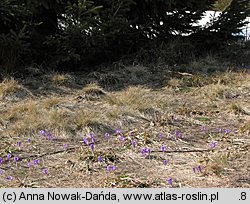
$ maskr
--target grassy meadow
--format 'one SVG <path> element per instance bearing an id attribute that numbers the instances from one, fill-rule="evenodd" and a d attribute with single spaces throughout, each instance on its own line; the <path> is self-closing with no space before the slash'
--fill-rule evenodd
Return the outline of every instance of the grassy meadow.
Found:
<path id="1" fill-rule="evenodd" d="M 223 67 L 223 71 L 209 73 L 205 72 L 214 65 L 201 66 L 197 61 L 189 65 L 190 70 L 200 68 L 201 72 L 182 71 L 174 71 L 163 64 L 155 66 L 143 66 L 139 64 L 129 65 L 117 64 L 112 67 L 88 73 L 69 73 L 47 72 L 31 67 L 27 68 L 27 74 L 23 77 L 4 77 L 0 84 L 0 187 L 113 187 L 135 187 L 139 188 L 148 187 L 158 188 L 203 187 L 250 187 L 250 70 L 233 67 Z"/>

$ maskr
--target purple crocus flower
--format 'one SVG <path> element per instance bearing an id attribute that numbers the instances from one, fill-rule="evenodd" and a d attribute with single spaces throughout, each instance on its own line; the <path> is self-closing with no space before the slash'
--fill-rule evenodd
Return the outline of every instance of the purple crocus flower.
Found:
<path id="1" fill-rule="evenodd" d="M 0 164 L 3 164 L 3 160 L 4 159 L 0 158 Z"/>
<path id="2" fill-rule="evenodd" d="M 159 135 L 160 140 L 162 140 L 163 136 L 163 134 L 161 132 Z"/>
<path id="3" fill-rule="evenodd" d="M 201 128 L 201 131 L 205 131 L 206 129 L 205 125 L 204 127 L 203 125 Z"/>
<path id="4" fill-rule="evenodd" d="M 30 143 L 31 141 L 30 137 L 29 139 L 28 137 L 27 142 Z"/>
<path id="5" fill-rule="evenodd" d="M 183 136 L 181 132 L 179 133 L 179 137 L 181 140 Z"/>
<path id="6" fill-rule="evenodd" d="M 15 162 L 18 162 L 19 159 L 18 156 L 15 156 L 14 158 Z"/>
<path id="7" fill-rule="evenodd" d="M 149 157 L 151 153 L 151 152 L 150 148 L 143 148 L 141 152 L 142 152 L 143 156 L 146 156 L 147 153 Z"/>
<path id="8" fill-rule="evenodd" d="M 120 136 L 121 143 L 122 142 L 124 142 L 125 141 L 125 137 L 124 136 Z"/>
<path id="9" fill-rule="evenodd" d="M 129 132 L 129 136 L 132 137 L 133 135 L 133 133 L 131 132 Z"/>
<path id="10" fill-rule="evenodd" d="M 89 143 L 87 138 L 86 137 L 84 138 L 83 139 L 84 142 L 87 146 L 88 144 Z"/>
<path id="11" fill-rule="evenodd" d="M 110 134 L 109 133 L 105 133 L 105 138 L 108 140 L 110 138 Z"/>
<path id="12" fill-rule="evenodd" d="M 103 162 L 102 156 L 98 156 L 98 162 L 101 163 Z"/>
<path id="13" fill-rule="evenodd" d="M 212 148 L 215 148 L 217 144 L 217 142 L 216 141 L 212 141 L 210 144 L 211 149 Z"/>
<path id="14" fill-rule="evenodd" d="M 92 131 L 90 134 L 91 139 L 92 137 L 93 139 L 95 135 Z"/>
<path id="15" fill-rule="evenodd" d="M 40 134 L 43 136 L 46 136 L 46 131 L 44 130 L 40 130 Z"/>
<path id="16" fill-rule="evenodd" d="M 4 174 L 3 173 L 3 170 L 1 168 L 0 170 L 0 175 Z"/>
<path id="17" fill-rule="evenodd" d="M 227 134 L 228 134 L 232 131 L 230 129 L 226 129 L 225 132 Z"/>
<path id="18" fill-rule="evenodd" d="M 107 168 L 106 168 L 108 173 L 110 173 L 111 167 L 112 166 L 108 165 Z"/>
<path id="19" fill-rule="evenodd" d="M 196 168 L 194 166 L 192 169 L 195 174 L 196 172 Z"/>
<path id="20" fill-rule="evenodd" d="M 177 130 L 175 130 L 174 133 L 177 138 L 179 135 L 179 131 Z"/>
<path id="21" fill-rule="evenodd" d="M 30 162 L 28 162 L 27 166 L 30 170 L 31 165 Z"/>
<path id="22" fill-rule="evenodd" d="M 199 172 L 203 172 L 202 171 L 200 164 L 197 168 Z"/>
<path id="23" fill-rule="evenodd" d="M 165 152 L 167 148 L 165 147 L 167 146 L 162 146 L 161 150 L 162 148 L 162 152 Z"/>
<path id="24" fill-rule="evenodd" d="M 49 140 L 53 141 L 54 139 L 55 138 L 51 135 L 49 135 Z"/>
<path id="25" fill-rule="evenodd" d="M 143 148 L 141 152 L 142 152 L 143 156 L 145 156 L 147 152 L 147 148 Z"/>
<path id="26" fill-rule="evenodd" d="M 168 180 L 168 184 L 172 186 L 172 178 L 169 178 Z"/>
<path id="27" fill-rule="evenodd" d="M 21 141 L 18 141 L 17 144 L 17 145 L 20 149 L 21 145 Z"/>
<path id="28" fill-rule="evenodd" d="M 151 153 L 151 149 L 149 148 L 147 149 L 148 155 L 149 157 Z"/>
<path id="29" fill-rule="evenodd" d="M 7 179 L 10 181 L 14 180 L 13 179 L 13 177 L 9 175 L 8 174 Z"/>
<path id="30" fill-rule="evenodd" d="M 166 159 L 163 159 L 163 164 L 166 166 L 168 162 L 167 161 Z"/>
<path id="31" fill-rule="evenodd" d="M 10 160 L 12 155 L 9 153 L 7 155 L 7 159 Z"/>
<path id="32" fill-rule="evenodd" d="M 96 141 L 96 140 L 93 136 L 91 139 L 92 143 L 95 143 Z"/>
<path id="33" fill-rule="evenodd" d="M 90 148 L 93 153 L 94 149 L 94 144 L 92 144 L 94 143 L 90 144 Z"/>
<path id="34" fill-rule="evenodd" d="M 43 172 L 43 173 L 47 175 L 48 173 L 48 169 L 45 169 L 44 167 Z"/>
<path id="35" fill-rule="evenodd" d="M 117 135 L 118 135 L 122 132 L 118 129 L 115 130 L 116 134 Z"/>
<path id="36" fill-rule="evenodd" d="M 116 166 L 112 166 L 112 170 L 115 171 L 116 170 Z"/>
<path id="37" fill-rule="evenodd" d="M 134 142 L 133 140 L 131 143 L 132 148 L 135 148 L 136 144 L 135 140 Z"/>
<path id="38" fill-rule="evenodd" d="M 39 163 L 39 159 L 36 159 L 33 161 L 34 165 L 34 166 L 38 164 Z"/>

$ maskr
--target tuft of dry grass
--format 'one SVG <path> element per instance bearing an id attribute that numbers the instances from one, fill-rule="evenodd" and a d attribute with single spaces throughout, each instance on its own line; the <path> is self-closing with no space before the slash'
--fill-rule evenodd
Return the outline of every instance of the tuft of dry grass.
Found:
<path id="1" fill-rule="evenodd" d="M 64 98 L 60 97 L 53 96 L 49 98 L 46 98 L 43 103 L 44 107 L 47 109 L 58 107 L 58 105 L 62 104 L 63 102 L 64 104 Z"/>
<path id="2" fill-rule="evenodd" d="M 31 92 L 23 86 L 18 83 L 18 81 L 13 78 L 9 79 L 4 79 L 0 84 L 0 99 L 4 100 L 13 101 L 19 101 L 27 98 L 31 96 L 33 96 Z"/>
<path id="3" fill-rule="evenodd" d="M 216 175 L 219 176 L 224 175 L 222 174 L 226 171 L 224 170 L 230 166 L 230 165 L 229 161 L 231 156 L 230 154 L 230 150 L 229 152 L 226 152 L 214 154 L 212 158 L 210 158 L 210 161 L 207 167 L 206 166 L 207 172 L 207 173 L 211 174 L 211 173 Z"/>
<path id="4" fill-rule="evenodd" d="M 0 98 L 4 98 L 5 96 L 9 94 L 17 91 L 23 88 L 22 87 L 14 78 L 10 78 L 12 79 L 4 79 L 0 84 Z"/>
<path id="5" fill-rule="evenodd" d="M 97 112 L 93 110 L 89 109 L 81 109 L 75 113 L 72 117 L 72 121 L 74 126 L 75 126 L 76 130 L 81 130 L 86 127 L 89 126 L 90 126 L 100 121 L 102 121 L 102 116 Z"/>
<path id="6" fill-rule="evenodd" d="M 216 80 L 214 76 L 200 75 L 193 75 L 189 76 L 184 76 L 183 78 L 183 82 L 184 86 L 193 87 L 201 87 L 212 84 L 216 83 Z"/>
<path id="7" fill-rule="evenodd" d="M 39 105 L 37 101 L 27 100 L 26 101 L 22 101 L 5 110 L 6 111 L 2 113 L 2 120 L 4 120 L 9 126 L 10 127 L 7 132 L 10 131 L 14 133 L 15 134 L 22 134 L 26 132 L 28 132 L 42 126 L 41 124 L 45 123 L 44 122 L 43 120 L 45 116 L 42 113 L 42 109 Z"/>
<path id="8" fill-rule="evenodd" d="M 71 116 L 69 112 L 63 109 L 58 109 L 60 110 L 53 110 L 48 113 L 48 119 L 46 121 L 46 127 L 50 127 L 54 129 L 66 130 L 68 126 L 70 123 L 70 116 Z"/>
<path id="9" fill-rule="evenodd" d="M 91 84 L 87 84 L 81 91 L 80 94 L 83 94 L 86 99 L 89 100 L 95 100 L 99 99 L 104 96 L 106 95 L 106 93 L 98 84 L 94 83 L 89 83 Z"/>
<path id="10" fill-rule="evenodd" d="M 148 89 L 138 86 L 132 86 L 134 87 L 130 87 L 123 91 L 118 92 L 113 94 L 108 94 L 106 98 L 107 102 L 111 105 L 113 106 L 114 105 L 122 107 L 126 107 L 127 106 L 133 109 L 133 110 L 137 110 L 142 111 L 152 108 L 154 103 L 154 99 L 153 95 L 150 94 L 150 89 Z"/>
<path id="11" fill-rule="evenodd" d="M 239 129 L 239 130 L 242 134 L 249 135 L 250 135 L 250 119 L 248 120 L 243 124 L 241 126 Z"/>
<path id="12" fill-rule="evenodd" d="M 2 119 L 8 121 L 15 121 L 20 120 L 26 115 L 31 116 L 29 115 L 34 115 L 38 114 L 40 110 L 39 109 L 37 105 L 37 102 L 32 100 L 25 100 L 10 107 L 4 110 L 1 115 Z"/>
<path id="13" fill-rule="evenodd" d="M 182 79 L 175 78 L 171 78 L 168 82 L 168 85 L 171 87 L 175 88 L 175 89 L 180 87 L 180 85 L 181 87 L 183 83 Z"/>
<path id="14" fill-rule="evenodd" d="M 53 75 L 52 73 L 52 77 L 51 79 L 53 84 L 57 86 L 67 85 L 70 81 L 72 77 L 68 74 L 54 73 Z"/>
<path id="15" fill-rule="evenodd" d="M 229 85 L 242 86 L 244 83 L 249 82 L 250 77 L 249 76 L 247 73 L 241 72 L 237 72 L 230 71 L 220 74 L 218 74 L 216 78 L 217 78 L 218 83 L 226 85 Z"/>
<path id="16" fill-rule="evenodd" d="M 232 110 L 234 113 L 235 114 L 248 114 L 241 105 L 237 103 L 233 103 L 231 106 Z"/>
<path id="17" fill-rule="evenodd" d="M 11 131 L 16 134 L 22 134 L 28 132 L 32 130 L 38 130 L 45 127 L 49 128 L 58 129 L 62 129 L 68 125 L 70 119 L 69 115 L 65 110 L 61 109 L 57 110 L 52 109 L 48 109 L 56 104 L 61 101 L 47 99 L 43 102 L 39 101 L 27 100 L 17 103 L 13 106 L 1 112 L 2 117 L 1 118 L 5 123 L 9 124 Z"/>
<path id="18" fill-rule="evenodd" d="M 211 100 L 221 99 L 225 98 L 226 94 L 227 93 L 231 91 L 230 87 L 219 83 L 215 84 L 213 84 L 207 85 L 198 89 L 198 92 L 201 96 L 206 97 Z"/>
<path id="19" fill-rule="evenodd" d="M 35 115 L 31 115 L 24 117 L 21 119 L 12 124 L 10 124 L 11 130 L 11 131 L 6 132 L 11 135 L 24 135 L 28 133 L 31 133 L 32 131 L 44 129 L 44 127 L 48 127 L 45 121 Z"/>
<path id="20" fill-rule="evenodd" d="M 130 116 L 135 114 L 135 110 L 134 110 L 128 106 L 124 107 L 125 106 L 112 106 L 112 108 L 111 106 L 108 110 L 107 109 L 105 114 L 108 119 L 112 121 L 118 120 L 122 120 L 123 119 L 127 116 Z"/>

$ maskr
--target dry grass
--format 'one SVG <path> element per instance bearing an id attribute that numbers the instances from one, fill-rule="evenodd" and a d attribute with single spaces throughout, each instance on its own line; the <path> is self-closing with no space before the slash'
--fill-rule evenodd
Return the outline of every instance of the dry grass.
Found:
<path id="1" fill-rule="evenodd" d="M 69 74 L 55 73 L 53 73 L 51 78 L 52 84 L 53 84 L 57 86 L 66 85 L 69 83 L 72 78 Z"/>
<path id="2" fill-rule="evenodd" d="M 245 123 L 244 123 L 240 126 L 239 130 L 242 134 L 249 135 L 250 133 L 250 119 L 248 120 L 246 120 Z"/>
<path id="3" fill-rule="evenodd" d="M 96 100 L 101 98 L 106 95 L 106 93 L 98 84 L 94 83 L 89 83 L 91 84 L 87 84 L 81 91 L 80 94 L 84 96 L 85 99 L 90 100 Z"/>
<path id="4" fill-rule="evenodd" d="M 61 97 L 53 96 L 48 98 L 47 97 L 44 101 L 44 104 L 43 104 L 46 109 L 54 108 L 60 106 L 58 105 L 63 104 L 65 99 Z"/>
<path id="5" fill-rule="evenodd" d="M 4 79 L 0 84 L 0 100 L 16 101 L 20 101 L 30 97 L 32 97 L 32 93 L 27 89 L 24 87 L 13 78 L 9 79 Z"/>
<path id="6" fill-rule="evenodd" d="M 23 87 L 13 78 L 9 79 L 4 79 L 0 84 L 0 97 L 2 98 L 9 94 L 17 91 L 21 89 Z"/>
<path id="7" fill-rule="evenodd" d="M 10 106 L 12 107 L 7 108 L 4 110 L 2 110 L 2 119 L 9 121 L 16 121 L 21 119 L 26 115 L 30 116 L 31 115 L 35 115 L 39 113 L 39 109 L 37 106 L 37 102 L 32 100 L 27 100 L 22 102 L 21 102 L 17 104 Z"/>
<path id="8" fill-rule="evenodd" d="M 198 90 L 199 94 L 204 97 L 206 97 L 211 100 L 222 99 L 226 97 L 226 93 L 230 92 L 231 91 L 230 87 L 227 86 L 219 83 L 215 84 L 211 84 L 203 87 L 199 89 Z"/>
<path id="9" fill-rule="evenodd" d="M 231 107 L 232 107 L 232 110 L 234 114 L 248 114 L 241 105 L 237 104 L 238 103 L 233 103 Z"/>
<path id="10" fill-rule="evenodd" d="M 109 94 L 106 98 L 108 103 L 113 106 L 128 107 L 129 107 L 134 110 L 143 111 L 144 111 L 153 107 L 154 102 L 154 98 L 148 93 L 150 93 L 150 89 L 143 88 L 143 87 L 136 86 L 134 87 L 130 87 L 123 91 L 118 92 L 114 94 Z"/>
<path id="11" fill-rule="evenodd" d="M 215 154 L 211 156 L 206 169 L 208 174 L 214 174 L 220 177 L 221 176 L 225 173 L 226 169 L 226 168 L 230 168 L 229 159 L 230 161 L 230 152 L 231 151 L 219 154 Z"/>
<path id="12" fill-rule="evenodd" d="M 2 111 L 2 120 L 10 125 L 10 131 L 14 134 L 23 134 L 31 131 L 32 130 L 37 130 L 42 129 L 46 127 L 56 129 L 64 127 L 68 125 L 68 119 L 69 121 L 68 115 L 65 110 L 54 110 L 48 108 L 55 107 L 61 100 L 59 101 L 54 98 L 51 99 L 48 99 L 40 101 L 27 100 L 16 104 L 9 108 Z"/>
<path id="13" fill-rule="evenodd" d="M 184 82 L 180 79 L 176 78 L 172 78 L 168 81 L 168 85 L 171 87 L 176 88 L 180 87 L 183 83 Z"/>
<path id="14" fill-rule="evenodd" d="M 54 129 L 66 129 L 69 124 L 69 120 L 70 114 L 69 112 L 63 109 L 58 109 L 60 110 L 54 110 L 50 112 L 49 112 L 47 121 L 47 125 L 44 127 L 50 127 Z"/>
<path id="15" fill-rule="evenodd" d="M 100 121 L 102 121 L 102 118 L 100 114 L 96 111 L 88 109 L 81 109 L 74 114 L 73 119 L 73 123 L 76 127 L 77 130 L 82 130 L 87 126 L 91 126 Z"/>
<path id="16" fill-rule="evenodd" d="M 72 76 L 79 82 L 83 82 L 76 87 L 84 87 L 80 91 L 71 87 L 57 87 L 45 95 L 37 89 L 36 96 L 13 102 L 0 100 L 0 133 L 1 139 L 0 158 L 5 158 L 8 152 L 21 157 L 20 168 L 16 168 L 13 161 L 0 165 L 4 172 L 0 177 L 1 187 L 164 187 L 170 187 L 167 180 L 170 176 L 173 180 L 173 187 L 250 187 L 249 178 L 249 150 L 250 120 L 248 112 L 249 108 L 249 76 L 244 73 L 229 72 L 211 75 L 193 75 L 170 72 L 157 72 L 151 82 L 150 70 L 141 66 L 131 66 L 117 69 L 113 72 L 96 73 L 85 76 Z M 12 79 L 1 82 L 0 89 L 1 96 L 5 96 L 23 86 Z M 69 79 L 59 74 L 53 80 L 53 84 L 58 86 L 67 84 Z M 42 162 L 36 167 L 29 170 L 24 166 L 37 157 Z M 89 144 L 93 142 L 90 133 L 95 132 L 94 152 L 91 151 Z M 151 149 L 151 155 L 143 156 L 141 150 L 146 147 Z M 154 86 L 155 80 L 160 78 L 167 81 L 162 82 L 162 87 Z M 118 168 L 108 174 L 106 169 L 108 165 L 114 165 Z M 121 129 L 124 140 L 114 132 L 116 128 Z M 193 172 L 192 168 L 202 166 L 202 172 Z M 43 166 L 49 170 L 49 174 L 45 175 L 42 171 Z M 47 131 L 44 137 L 38 132 L 42 129 Z M 14 179 L 10 182 L 5 177 L 10 174 Z M 83 135 L 89 140 L 88 146 L 83 141 Z M 136 149 L 131 147 L 131 141 L 136 141 Z M 19 140 L 22 144 L 20 151 L 16 144 Z M 98 160 L 98 156 L 102 156 L 103 160 L 102 165 Z M 106 131 L 111 134 L 109 140 L 105 136 Z M 211 141 L 216 141 L 216 147 L 211 147 Z M 162 146 L 167 146 L 167 152 L 162 152 Z M 13 164 L 12 171 L 8 170 L 7 166 Z M 176 135 L 176 130 L 182 133 L 182 137 Z M 31 144 L 27 143 L 27 137 L 31 138 Z M 163 165 L 163 159 L 167 159 L 167 165 Z M 79 95 L 84 99 L 79 101 Z M 52 133 L 53 138 L 47 136 Z M 164 134 L 162 139 L 159 134 Z M 64 144 L 68 145 L 66 150 Z"/>

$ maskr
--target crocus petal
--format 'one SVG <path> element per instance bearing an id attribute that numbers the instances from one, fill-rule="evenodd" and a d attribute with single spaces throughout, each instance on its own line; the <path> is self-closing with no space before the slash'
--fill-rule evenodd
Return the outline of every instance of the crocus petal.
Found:
<path id="1" fill-rule="evenodd" d="M 109 164 L 107 167 L 107 171 L 110 172 L 111 168 L 111 166 Z"/>
<path id="2" fill-rule="evenodd" d="M 169 185 L 172 185 L 172 178 L 169 178 L 168 181 Z"/>
<path id="3" fill-rule="evenodd" d="M 192 168 L 194 173 L 196 173 L 196 168 L 194 167 Z"/>
<path id="4" fill-rule="evenodd" d="M 8 174 L 7 179 L 11 181 L 12 179 L 13 181 L 13 177 L 9 175 Z"/>

